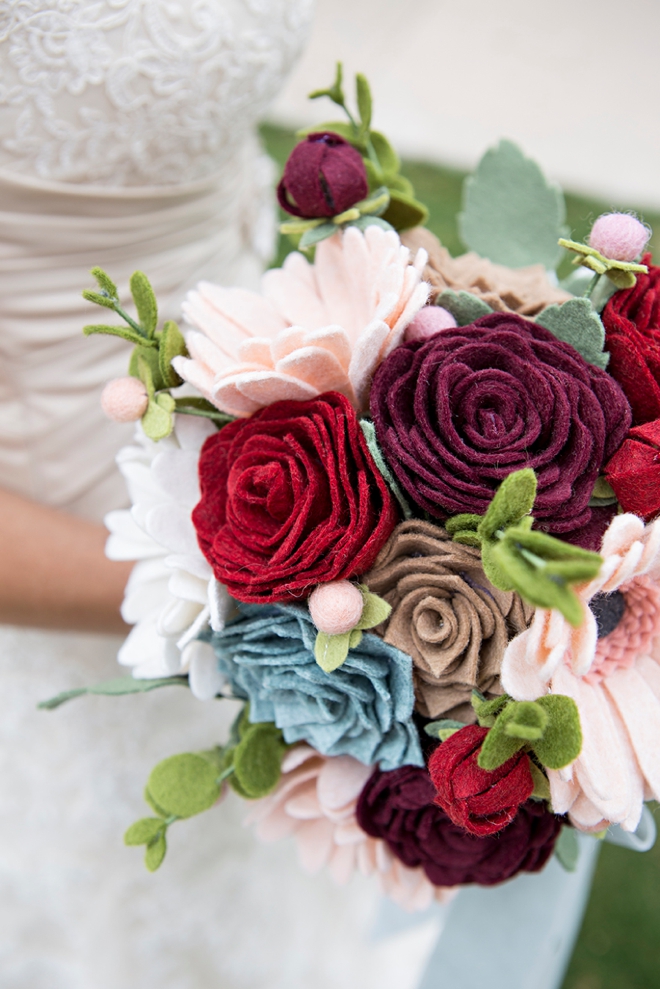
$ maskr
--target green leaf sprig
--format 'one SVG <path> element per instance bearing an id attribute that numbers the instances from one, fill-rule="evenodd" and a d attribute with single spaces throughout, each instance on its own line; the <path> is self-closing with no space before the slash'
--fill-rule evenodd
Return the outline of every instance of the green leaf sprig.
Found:
<path id="1" fill-rule="evenodd" d="M 309 94 L 310 100 L 326 97 L 343 110 L 347 117 L 347 121 L 332 121 L 312 126 L 299 132 L 297 136 L 301 138 L 316 131 L 328 131 L 339 134 L 361 153 L 363 158 L 369 184 L 370 198 L 355 207 L 360 209 L 361 217 L 350 222 L 362 228 L 377 221 L 379 215 L 385 223 L 397 230 L 405 229 L 425 223 L 428 218 L 428 209 L 415 198 L 412 183 L 401 174 L 401 160 L 384 134 L 371 129 L 373 103 L 370 86 L 365 76 L 359 73 L 355 76 L 357 115 L 353 113 L 348 105 L 343 88 L 343 74 L 342 63 L 338 61 L 334 80 L 330 87 L 316 90 Z M 382 212 L 367 212 L 364 206 L 382 198 L 388 193 L 388 201 Z M 325 236 L 335 232 L 335 226 Z M 323 224 L 330 228 L 333 224 Z"/>
<path id="2" fill-rule="evenodd" d="M 558 245 L 578 255 L 572 260 L 574 265 L 587 267 L 594 272 L 594 276 L 585 293 L 585 298 L 590 298 L 603 274 L 610 279 L 617 289 L 626 289 L 635 286 L 637 273 L 647 273 L 648 269 L 646 265 L 607 258 L 595 249 L 585 244 L 563 238 L 559 238 Z"/>
<path id="3" fill-rule="evenodd" d="M 448 519 L 444 527 L 456 542 L 481 548 L 483 570 L 493 585 L 501 590 L 518 592 L 521 597 L 537 607 L 559 610 L 574 627 L 580 627 L 584 617 L 580 601 L 572 586 L 592 579 L 599 573 L 603 560 L 599 554 L 586 550 L 532 529 L 534 520 L 531 514 L 536 496 L 537 480 L 533 469 L 527 468 L 512 473 L 502 482 L 483 517 L 476 514 L 461 514 Z"/>
<path id="4" fill-rule="evenodd" d="M 391 612 L 391 606 L 384 600 L 374 593 L 370 592 L 366 585 L 358 584 L 363 598 L 363 610 L 360 618 L 354 628 L 347 632 L 333 635 L 319 631 L 316 636 L 314 652 L 316 661 L 324 672 L 329 673 L 340 667 L 345 662 L 350 649 L 356 648 L 361 641 L 363 631 L 374 627 L 380 624 L 388 618 Z"/>

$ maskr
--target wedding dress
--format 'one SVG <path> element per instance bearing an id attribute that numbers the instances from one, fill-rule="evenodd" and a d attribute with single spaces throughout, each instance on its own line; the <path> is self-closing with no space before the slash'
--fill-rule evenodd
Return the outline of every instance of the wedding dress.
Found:
<path id="1" fill-rule="evenodd" d="M 105 381 L 126 373 L 128 346 L 110 337 L 82 338 L 81 327 L 99 317 L 79 296 L 95 263 L 107 269 L 123 291 L 134 268 L 146 270 L 154 285 L 164 318 L 177 318 L 185 291 L 200 279 L 252 286 L 273 247 L 272 170 L 258 148 L 253 129 L 301 47 L 311 16 L 311 0 L 5 0 L 0 10 L 0 486 L 95 520 L 127 500 L 113 457 L 132 433 L 104 419 L 98 404 Z M 366 937 L 378 894 L 366 881 L 338 890 L 327 878 L 309 879 L 299 869 L 292 846 L 262 847 L 242 824 L 243 808 L 230 798 L 212 812 L 179 825 L 161 871 L 147 874 L 139 850 L 124 848 L 121 834 L 132 821 L 148 812 L 141 791 L 152 765 L 168 755 L 221 743 L 234 713 L 231 702 L 199 702 L 182 690 L 164 690 L 134 698 L 85 697 L 53 712 L 37 711 L 36 703 L 60 691 L 122 674 L 116 663 L 118 638 L 0 628 L 2 765 L 0 827 L 0 982 L 5 989 L 273 989 L 413 986 L 418 934 L 375 946 Z"/>

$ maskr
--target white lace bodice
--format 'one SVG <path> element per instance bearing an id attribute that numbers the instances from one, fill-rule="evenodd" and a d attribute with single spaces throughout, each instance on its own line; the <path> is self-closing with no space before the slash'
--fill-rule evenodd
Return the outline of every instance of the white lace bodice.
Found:
<path id="1" fill-rule="evenodd" d="M 277 90 L 298 51 L 311 17 L 313 0 L 5 0 L 0 6 L 0 168 L 46 180 L 116 186 L 169 185 L 194 182 L 221 170 Z"/>

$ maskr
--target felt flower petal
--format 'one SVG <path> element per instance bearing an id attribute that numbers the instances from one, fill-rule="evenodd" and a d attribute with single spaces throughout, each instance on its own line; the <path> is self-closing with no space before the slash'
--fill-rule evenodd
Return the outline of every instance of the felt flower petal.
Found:
<path id="1" fill-rule="evenodd" d="M 306 346 L 300 348 L 277 362 L 275 368 L 277 373 L 306 383 L 319 394 L 329 391 L 339 391 L 345 394 L 350 398 L 352 392 L 347 373 L 333 353 L 319 346 Z"/>
<path id="2" fill-rule="evenodd" d="M 619 669 L 603 681 L 604 689 L 609 693 L 628 732 L 638 761 L 643 774 L 656 800 L 660 794 L 660 713 L 660 702 L 648 688 L 647 683 L 636 669 Z"/>

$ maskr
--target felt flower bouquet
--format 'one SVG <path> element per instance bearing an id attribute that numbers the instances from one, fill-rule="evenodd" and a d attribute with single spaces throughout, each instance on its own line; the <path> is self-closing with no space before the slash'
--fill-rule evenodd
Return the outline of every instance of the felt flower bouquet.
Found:
<path id="1" fill-rule="evenodd" d="M 138 421 L 135 442 L 118 456 L 134 507 L 108 515 L 108 556 L 136 561 L 122 611 L 133 628 L 118 657 L 133 674 L 88 690 L 118 694 L 182 684 L 207 704 L 236 697 L 243 705 L 227 742 L 166 759 L 151 772 L 145 794 L 152 812 L 127 829 L 126 843 L 145 846 L 150 870 L 162 864 L 168 828 L 215 805 L 231 787 L 247 802 L 248 820 L 266 842 L 295 835 L 303 864 L 346 882 L 355 869 L 376 876 L 384 891 L 408 909 L 421 908 L 464 883 L 494 884 L 543 866 L 555 848 L 566 863 L 575 829 L 599 833 L 613 823 L 634 831 L 646 800 L 660 798 L 660 520 L 660 310 L 660 273 L 645 250 L 650 231 L 634 216 L 612 213 L 596 220 L 588 245 L 565 239 L 562 193 L 509 141 L 491 149 L 466 184 L 460 230 L 471 252 L 454 259 L 423 226 L 426 215 L 385 136 L 371 129 L 371 96 L 365 78 L 357 76 L 357 117 L 347 107 L 340 71 L 332 87 L 318 92 L 346 110 L 347 121 L 325 123 L 303 135 L 285 167 L 277 196 L 292 218 L 282 229 L 299 243 L 280 268 L 265 273 L 260 294 L 203 283 L 184 301 L 185 335 L 171 321 L 159 329 L 156 302 L 146 277 L 137 272 L 130 283 L 137 315 L 129 315 L 107 273 L 94 269 L 99 288 L 85 297 L 119 314 L 125 325 L 91 325 L 84 332 L 120 334 L 133 344 L 128 377 L 108 384 L 102 402 L 112 419 Z M 554 271 L 568 249 L 576 263 L 575 273 L 559 284 Z M 45 702 L 52 707 L 83 690 Z"/>

